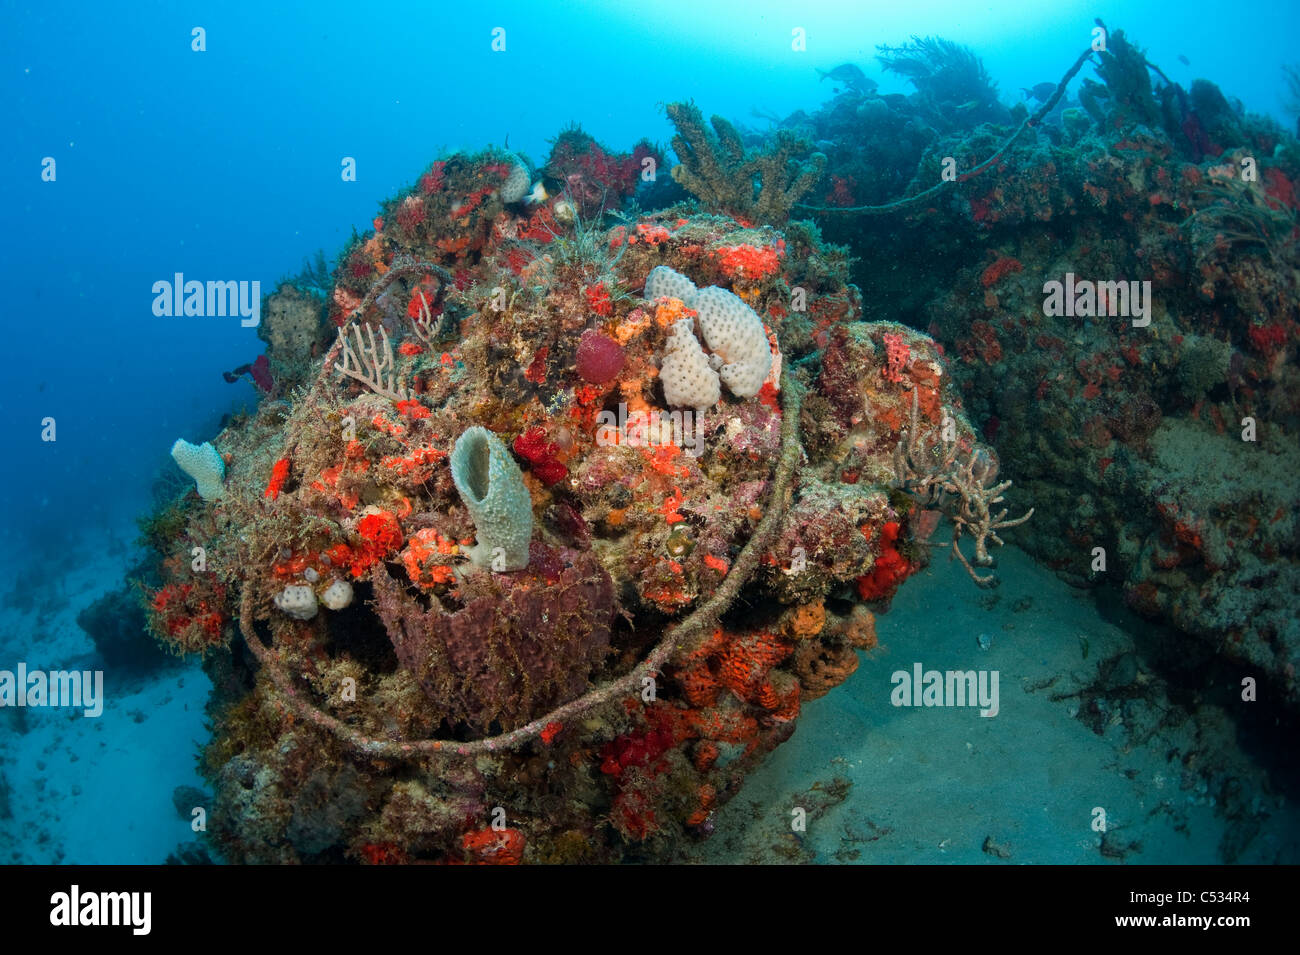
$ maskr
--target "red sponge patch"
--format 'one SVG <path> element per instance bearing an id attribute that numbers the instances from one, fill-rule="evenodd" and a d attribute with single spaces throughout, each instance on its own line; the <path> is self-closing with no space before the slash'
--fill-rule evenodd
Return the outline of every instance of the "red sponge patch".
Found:
<path id="1" fill-rule="evenodd" d="M 589 330 L 582 337 L 579 343 L 576 356 L 576 366 L 578 373 L 585 381 L 595 384 L 603 384 L 616 379 L 624 364 L 624 353 L 622 347 L 614 340 L 597 331 Z"/>

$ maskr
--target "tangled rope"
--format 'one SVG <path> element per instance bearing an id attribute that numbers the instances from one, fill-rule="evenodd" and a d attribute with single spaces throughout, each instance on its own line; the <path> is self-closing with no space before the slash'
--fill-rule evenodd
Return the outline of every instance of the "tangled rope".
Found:
<path id="1" fill-rule="evenodd" d="M 782 403 L 781 448 L 767 510 L 754 533 L 713 595 L 665 635 L 640 664 L 623 676 L 591 691 L 516 729 L 494 736 L 466 742 L 432 739 L 402 741 L 370 737 L 320 709 L 298 691 L 279 658 L 255 634 L 253 588 L 246 586 L 241 596 L 240 626 L 245 642 L 269 676 L 284 703 L 296 716 L 334 735 L 342 744 L 366 756 L 397 759 L 443 755 L 468 756 L 512 750 L 542 735 L 547 728 L 639 691 L 645 678 L 654 676 L 667 664 L 697 648 L 734 601 L 755 570 L 761 556 L 775 538 L 789 502 L 794 476 L 802 451 L 798 425 L 801 409 L 801 387 L 786 370 L 782 375 Z"/>
<path id="2" fill-rule="evenodd" d="M 1091 56 L 1093 51 L 1090 46 L 1077 59 L 1058 84 L 1054 92 L 1035 113 L 1025 119 L 994 153 L 982 162 L 951 180 L 943 180 L 919 193 L 879 205 L 868 205 L 848 207 L 826 207 L 795 203 L 797 207 L 814 212 L 833 213 L 853 213 L 869 215 L 885 214 L 907 206 L 917 204 L 938 194 L 955 183 L 966 181 L 978 175 L 996 163 L 1021 134 L 1027 129 L 1037 126 L 1056 105 L 1064 94 L 1068 84 Z"/>

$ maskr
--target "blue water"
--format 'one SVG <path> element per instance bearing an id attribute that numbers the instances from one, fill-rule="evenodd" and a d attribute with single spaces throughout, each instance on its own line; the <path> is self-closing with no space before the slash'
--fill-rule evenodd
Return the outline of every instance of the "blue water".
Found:
<path id="1" fill-rule="evenodd" d="M 1205 75 L 1255 110 L 1285 118 L 1279 72 L 1300 32 L 1300 4 L 1254 3 L 1249 16 L 1225 16 L 1222 3 L 860 3 L 669 2 L 648 4 L 584 0 L 578 3 L 393 3 L 362 15 L 353 3 L 267 4 L 4 4 L 0 34 L 0 100 L 6 105 L 5 144 L 0 150 L 1 262 L 8 343 L 0 497 L 5 537 L 72 535 L 130 518 L 147 503 L 147 488 L 175 437 L 211 438 L 222 413 L 254 400 L 250 384 L 226 385 L 220 373 L 252 360 L 262 347 L 254 332 L 229 319 L 159 319 L 151 313 L 151 284 L 179 272 L 201 279 L 260 279 L 264 289 L 319 248 L 333 255 L 352 231 L 367 229 L 379 201 L 404 186 L 440 151 L 507 142 L 540 162 L 551 138 L 573 120 L 613 147 L 627 149 L 639 138 L 670 139 L 661 103 L 693 97 L 705 110 L 747 121 L 753 108 L 780 114 L 816 107 L 832 94 L 814 70 L 857 61 L 885 92 L 907 89 L 900 77 L 883 75 L 873 58 L 876 46 L 936 33 L 977 50 L 1009 104 L 1019 99 L 1018 88 L 1058 77 L 1088 40 L 1094 15 L 1125 29 L 1176 82 Z M 342 182 L 339 163 L 348 155 L 357 161 L 357 181 Z M 56 418 L 57 442 L 39 440 L 45 417 Z M 41 181 L 41 161 L 56 159 L 57 181 Z M 206 52 L 191 51 L 194 27 L 206 29 Z M 491 50 L 495 27 L 505 28 L 506 51 Z M 792 51 L 793 29 L 805 30 L 806 50 Z"/>

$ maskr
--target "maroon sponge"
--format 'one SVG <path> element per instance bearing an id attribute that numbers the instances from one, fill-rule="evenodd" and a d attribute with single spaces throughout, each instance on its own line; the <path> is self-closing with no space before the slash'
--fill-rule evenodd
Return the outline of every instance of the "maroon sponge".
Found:
<path id="1" fill-rule="evenodd" d="M 623 368 L 624 362 L 624 353 L 622 347 L 614 340 L 595 330 L 589 330 L 583 334 L 578 346 L 576 356 L 576 366 L 578 373 L 585 381 L 595 384 L 602 384 L 614 380 Z"/>

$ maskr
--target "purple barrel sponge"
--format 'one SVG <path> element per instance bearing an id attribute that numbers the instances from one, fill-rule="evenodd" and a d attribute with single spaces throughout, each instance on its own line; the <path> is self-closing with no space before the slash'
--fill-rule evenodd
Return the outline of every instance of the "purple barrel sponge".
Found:
<path id="1" fill-rule="evenodd" d="M 595 330 L 589 330 L 581 337 L 576 354 L 576 368 L 579 375 L 586 381 L 593 384 L 602 384 L 614 380 L 622 370 L 624 363 L 624 354 L 622 346 L 607 336 Z"/>

